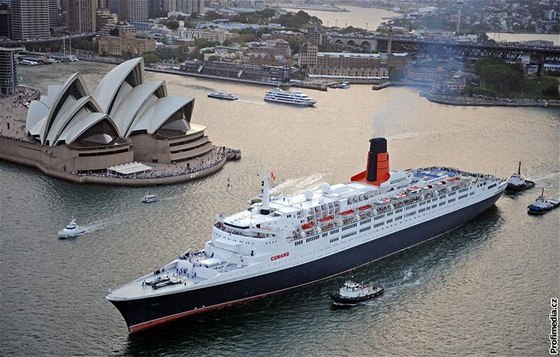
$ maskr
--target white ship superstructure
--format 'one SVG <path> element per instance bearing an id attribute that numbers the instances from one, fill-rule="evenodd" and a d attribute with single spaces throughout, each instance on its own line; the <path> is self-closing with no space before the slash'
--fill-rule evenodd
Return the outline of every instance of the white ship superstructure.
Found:
<path id="1" fill-rule="evenodd" d="M 400 171 L 389 171 L 386 149 L 377 152 L 372 149 L 367 170 L 353 177 L 351 183 L 332 185 L 324 184 L 318 189 L 291 196 L 271 196 L 267 179 L 263 181 L 262 202 L 250 205 L 247 210 L 227 217 L 218 216 L 211 235 L 203 250 L 188 251 L 167 265 L 112 292 L 108 297 L 122 312 L 132 332 L 174 318 L 274 293 L 337 275 L 429 239 L 459 226 L 482 212 L 500 197 L 507 184 L 504 180 L 490 175 L 469 173 L 455 169 L 439 167 Z M 192 304 L 180 311 L 146 323 L 146 317 L 133 316 L 129 320 L 118 303 L 155 297 L 162 297 L 190 292 L 194 294 Z M 223 301 L 214 300 L 205 291 L 222 292 L 227 298 Z M 229 289 L 242 289 L 240 296 Z M 260 286 L 251 287 L 257 280 Z"/>

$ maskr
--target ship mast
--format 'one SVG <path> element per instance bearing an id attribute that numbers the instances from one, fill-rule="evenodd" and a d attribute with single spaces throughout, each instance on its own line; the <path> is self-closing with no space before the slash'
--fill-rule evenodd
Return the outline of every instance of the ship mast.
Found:
<path id="1" fill-rule="evenodd" d="M 270 212 L 270 191 L 268 179 L 266 175 L 262 174 L 261 173 L 262 181 L 262 187 L 263 185 L 262 194 L 262 202 L 261 206 L 260 213 L 264 215 L 268 215 Z"/>

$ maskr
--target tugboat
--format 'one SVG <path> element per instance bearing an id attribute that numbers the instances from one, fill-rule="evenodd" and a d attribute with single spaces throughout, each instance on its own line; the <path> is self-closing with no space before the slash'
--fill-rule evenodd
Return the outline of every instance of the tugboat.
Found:
<path id="1" fill-rule="evenodd" d="M 62 230 L 58 231 L 58 235 L 60 239 L 73 238 L 79 236 L 87 232 L 86 231 L 85 229 L 76 225 L 76 221 L 73 217 L 71 220 Z"/>
<path id="2" fill-rule="evenodd" d="M 544 197 L 544 187 L 540 196 L 532 203 L 527 207 L 528 213 L 534 215 L 541 215 L 555 208 L 560 207 L 560 201 L 558 200 L 548 199 Z"/>
<path id="3" fill-rule="evenodd" d="M 513 174 L 508 180 L 507 184 L 506 191 L 511 192 L 518 192 L 526 190 L 531 188 L 535 186 L 535 182 L 522 178 L 520 172 L 521 166 L 521 162 L 519 162 L 518 171 L 518 172 Z"/>
<path id="4" fill-rule="evenodd" d="M 153 194 L 147 193 L 142 200 L 143 203 L 151 203 L 159 201 L 159 198 L 157 194 Z"/>
<path id="5" fill-rule="evenodd" d="M 333 304 L 337 306 L 355 306 L 362 302 L 364 302 L 380 295 L 384 293 L 384 289 L 383 287 L 370 284 L 361 284 L 348 279 L 338 291 L 330 295 L 333 301 Z"/>
<path id="6" fill-rule="evenodd" d="M 238 97 L 232 94 L 225 92 L 211 92 L 213 93 L 209 93 L 207 96 L 211 98 L 221 99 L 233 101 L 238 99 Z"/>

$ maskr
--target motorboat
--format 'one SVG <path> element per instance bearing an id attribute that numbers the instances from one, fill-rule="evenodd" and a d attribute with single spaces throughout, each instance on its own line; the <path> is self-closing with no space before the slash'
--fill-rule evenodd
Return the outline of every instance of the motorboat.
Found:
<path id="1" fill-rule="evenodd" d="M 384 288 L 373 284 L 366 284 L 358 283 L 352 280 L 348 280 L 343 285 L 338 292 L 331 293 L 331 297 L 334 305 L 341 306 L 354 306 L 362 302 L 364 302 L 380 295 L 384 293 Z"/>
<path id="2" fill-rule="evenodd" d="M 76 237 L 86 233 L 86 232 L 85 228 L 81 227 L 76 224 L 76 221 L 73 217 L 70 222 L 61 230 L 58 231 L 58 236 L 63 239 Z"/>
<path id="3" fill-rule="evenodd" d="M 560 200 L 548 199 L 544 197 L 544 187 L 540 196 L 532 203 L 527 207 L 528 213 L 534 215 L 541 215 L 555 208 L 560 207 Z"/>
<path id="4" fill-rule="evenodd" d="M 143 197 L 142 202 L 145 203 L 151 203 L 159 201 L 159 198 L 157 194 L 148 193 Z"/>
<path id="5" fill-rule="evenodd" d="M 208 94 L 208 97 L 217 99 L 230 100 L 230 101 L 239 99 L 238 97 L 230 93 L 224 92 L 213 92 Z"/>
<path id="6" fill-rule="evenodd" d="M 507 184 L 506 191 L 511 192 L 518 192 L 526 190 L 531 188 L 535 186 L 535 182 L 528 180 L 524 179 L 521 175 L 520 172 L 521 166 L 521 162 L 520 163 L 519 161 L 518 172 L 513 174 L 508 180 Z"/>
<path id="7" fill-rule="evenodd" d="M 328 85 L 329 88 L 340 89 L 346 89 L 350 88 L 350 84 L 347 82 L 336 82 Z"/>

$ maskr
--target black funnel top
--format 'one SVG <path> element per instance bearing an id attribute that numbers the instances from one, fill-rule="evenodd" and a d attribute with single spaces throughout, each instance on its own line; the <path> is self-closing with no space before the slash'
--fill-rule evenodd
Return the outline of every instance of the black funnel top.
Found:
<path id="1" fill-rule="evenodd" d="M 377 180 L 377 157 L 379 153 L 387 153 L 387 140 L 381 137 L 377 137 L 370 139 L 370 149 L 368 155 L 367 180 L 372 182 Z"/>

